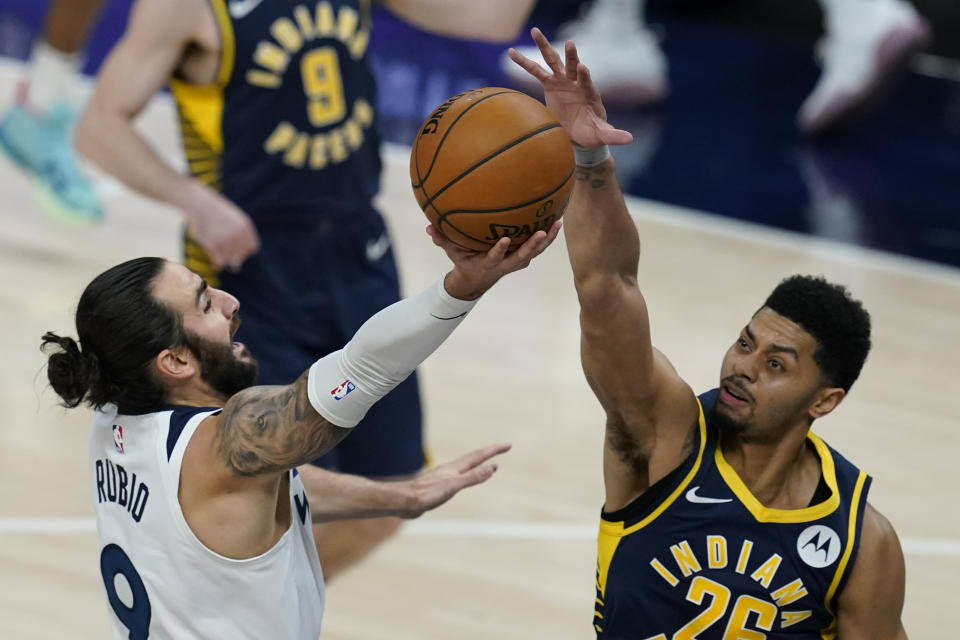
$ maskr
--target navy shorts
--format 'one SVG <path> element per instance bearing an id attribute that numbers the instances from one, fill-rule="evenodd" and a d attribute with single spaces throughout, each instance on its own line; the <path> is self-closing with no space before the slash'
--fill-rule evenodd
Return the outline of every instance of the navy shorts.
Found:
<path id="1" fill-rule="evenodd" d="M 221 272 L 221 288 L 239 298 L 242 323 L 236 339 L 245 343 L 260 365 L 259 384 L 290 384 L 319 358 L 342 347 L 369 317 L 399 299 L 398 274 L 387 229 L 380 214 L 371 208 L 366 214 L 305 222 L 258 223 L 262 247 L 237 273 Z M 329 469 L 371 477 L 414 474 L 424 466 L 421 405 L 415 373 L 372 407 L 362 422 L 336 447 L 314 463 Z"/>

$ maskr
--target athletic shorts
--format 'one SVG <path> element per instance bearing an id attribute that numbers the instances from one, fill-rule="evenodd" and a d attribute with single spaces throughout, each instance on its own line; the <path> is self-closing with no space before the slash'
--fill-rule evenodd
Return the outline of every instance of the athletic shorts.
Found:
<path id="1" fill-rule="evenodd" d="M 350 217 L 278 223 L 257 223 L 262 243 L 260 251 L 245 262 L 240 272 L 221 271 L 219 286 L 239 299 L 242 323 L 235 339 L 244 342 L 259 363 L 259 384 L 289 384 L 298 378 L 317 359 L 342 347 L 369 317 L 399 299 L 398 274 L 387 228 L 380 214 L 371 207 L 366 213 Z M 338 446 L 313 463 L 325 468 L 371 477 L 415 474 L 424 465 L 421 402 L 415 373 L 373 406 L 362 421 Z"/>

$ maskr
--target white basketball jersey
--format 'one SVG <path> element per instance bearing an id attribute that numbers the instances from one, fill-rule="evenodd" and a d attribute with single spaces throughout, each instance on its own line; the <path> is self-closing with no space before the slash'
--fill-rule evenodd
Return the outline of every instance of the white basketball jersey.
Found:
<path id="1" fill-rule="evenodd" d="M 177 407 L 141 415 L 118 415 L 110 404 L 95 414 L 90 441 L 90 470 L 100 546 L 100 568 L 106 590 L 114 640 L 198 640 L 227 639 L 316 640 L 319 635 L 324 602 L 324 584 L 314 544 L 309 508 L 304 489 L 296 470 L 290 471 L 291 526 L 270 550 L 252 559 L 236 560 L 222 556 L 205 547 L 191 531 L 180 508 L 178 492 L 181 464 L 186 447 L 200 422 L 220 408 Z"/>

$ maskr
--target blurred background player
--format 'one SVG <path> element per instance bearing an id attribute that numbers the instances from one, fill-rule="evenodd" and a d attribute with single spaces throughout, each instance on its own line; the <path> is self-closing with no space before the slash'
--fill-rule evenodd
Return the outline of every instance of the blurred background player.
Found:
<path id="1" fill-rule="evenodd" d="M 73 129 L 80 106 L 75 78 L 82 64 L 82 51 L 105 0 L 53 0 L 46 15 L 43 35 L 34 43 L 24 75 L 17 88 L 15 103 L 0 117 L 0 149 L 14 162 L 34 177 L 37 202 L 43 211 L 60 221 L 75 224 L 88 224 L 100 220 L 102 209 L 99 198 L 80 168 L 73 146 Z"/>
<path id="2" fill-rule="evenodd" d="M 801 106 L 797 118 L 800 129 L 808 135 L 822 134 L 843 125 L 889 88 L 911 57 L 930 40 L 930 27 L 910 4 L 902 0 L 819 0 L 824 15 L 825 37 L 821 44 L 823 70 L 815 87 Z M 584 58 L 593 61 L 593 76 L 597 87 L 610 102 L 639 105 L 656 103 L 668 93 L 667 62 L 654 34 L 644 22 L 644 0 L 594 0 L 583 7 L 581 17 L 562 26 L 552 46 L 562 50 L 564 40 L 575 39 Z M 536 88 L 527 74 L 504 55 L 503 70 L 519 87 Z M 526 57 L 538 59 L 539 51 L 533 46 L 517 48 Z"/>
<path id="3" fill-rule="evenodd" d="M 135 3 L 125 34 L 106 60 L 78 132 L 78 144 L 91 159 L 134 190 L 174 206 L 185 215 L 185 264 L 210 283 L 245 301 L 247 311 L 238 338 L 261 355 L 259 384 L 289 384 L 318 356 L 340 348 L 369 316 L 400 298 L 399 280 L 388 230 L 372 202 L 379 189 L 381 168 L 375 80 L 367 59 L 371 25 L 371 3 L 361 0 L 273 0 L 269 2 L 212 0 L 140 0 Z M 326 468 L 374 478 L 407 477 L 421 469 L 425 462 L 419 392 L 415 375 L 408 378 L 372 409 L 353 436 L 320 461 Z M 475 36 L 502 42 L 515 37 L 533 2 L 444 3 L 394 0 L 385 3 L 392 11 L 424 28 L 453 37 Z M 333 577 L 397 531 L 400 518 L 320 524 L 314 534 L 326 578 Z M 177 106 L 190 176 L 181 175 L 155 153 L 132 126 L 132 120 L 169 81 Z"/>

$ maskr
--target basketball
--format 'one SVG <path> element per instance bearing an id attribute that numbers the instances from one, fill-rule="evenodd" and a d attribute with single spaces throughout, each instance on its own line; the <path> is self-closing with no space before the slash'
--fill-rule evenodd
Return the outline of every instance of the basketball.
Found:
<path id="1" fill-rule="evenodd" d="M 506 88 L 486 87 L 457 94 L 439 105 L 423 123 L 413 144 L 410 162 L 410 175 L 415 198 L 429 220 L 451 241 L 467 249 L 487 251 L 503 236 L 511 239 L 510 250 L 516 249 L 537 230 L 547 231 L 563 214 L 573 186 L 574 159 L 570 140 L 560 124 L 541 102 L 522 93 Z"/>

